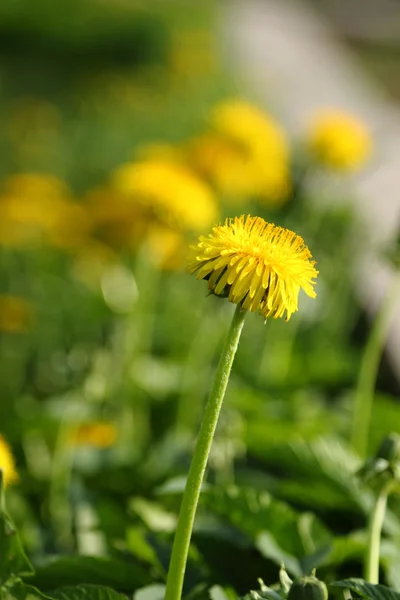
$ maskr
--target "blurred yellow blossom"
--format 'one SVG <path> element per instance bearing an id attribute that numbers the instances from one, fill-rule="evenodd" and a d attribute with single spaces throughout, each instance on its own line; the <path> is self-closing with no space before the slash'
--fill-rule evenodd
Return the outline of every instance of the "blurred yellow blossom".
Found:
<path id="1" fill-rule="evenodd" d="M 89 446 L 100 449 L 105 449 L 114 445 L 117 439 L 117 430 L 114 424 L 104 421 L 94 421 L 81 424 L 72 430 L 70 436 L 71 443 L 76 446 Z"/>
<path id="2" fill-rule="evenodd" d="M 31 304 L 26 300 L 18 296 L 4 294 L 0 294 L 0 332 L 21 333 L 26 332 L 31 328 L 33 321 L 33 309 Z"/>
<path id="3" fill-rule="evenodd" d="M 350 171 L 359 168 L 366 162 L 372 151 L 372 139 L 366 126 L 362 121 L 347 113 L 335 110 L 325 110 L 315 116 L 310 126 L 308 134 L 308 148 L 314 159 L 327 167 L 341 171 Z"/>
<path id="4" fill-rule="evenodd" d="M 187 162 L 211 183 L 222 196 L 229 201 L 242 202 L 254 198 L 272 206 L 279 205 L 288 199 L 291 187 L 291 181 L 289 159 L 289 146 L 284 130 L 269 114 L 246 102 L 238 100 L 228 100 L 217 105 L 211 113 L 208 130 L 186 144 Z"/>
<path id="5" fill-rule="evenodd" d="M 86 236 L 89 225 L 87 217 L 82 207 L 72 202 L 68 188 L 63 182 L 50 175 L 31 173 L 24 173 L 8 177 L 5 181 L 3 187 L 3 192 L 0 196 L 0 244 L 12 246 L 33 245 L 48 243 L 67 249 L 82 243 L 82 239 Z"/>
<path id="6" fill-rule="evenodd" d="M 90 215 L 92 238 L 105 244 L 116 250 L 121 250 L 125 248 L 135 249 L 142 241 L 148 226 L 148 218 L 143 209 L 139 204 L 127 200 L 126 196 L 111 186 L 102 186 L 89 191 L 85 196 L 83 200 L 83 204 Z"/>
<path id="7" fill-rule="evenodd" d="M 191 141 L 187 146 L 187 161 L 204 177 L 209 181 L 223 197 L 235 202 L 256 198 L 269 205 L 279 205 L 288 198 L 291 188 L 291 178 L 288 161 L 282 157 L 272 156 L 263 152 L 261 147 L 255 152 L 245 151 L 225 138 L 211 134 L 204 134 Z"/>
<path id="8" fill-rule="evenodd" d="M 283 128 L 267 113 L 249 103 L 239 100 L 228 100 L 217 105 L 212 112 L 210 120 L 211 128 L 219 134 L 251 153 L 260 153 L 271 158 L 288 159 L 289 153 L 289 145 Z"/>
<path id="9" fill-rule="evenodd" d="M 3 478 L 5 487 L 11 484 L 16 482 L 18 479 L 18 475 L 16 470 L 15 463 L 11 450 L 8 444 L 2 435 L 0 433 L 0 469 L 3 474 Z"/>
<path id="10" fill-rule="evenodd" d="M 136 203 L 142 206 L 152 214 L 153 218 L 172 227 L 185 231 L 200 231 L 208 227 L 217 218 L 218 212 L 216 201 L 210 188 L 190 170 L 178 162 L 153 158 L 142 161 L 124 164 L 115 172 L 114 179 L 115 188 L 126 196 L 128 201 Z"/>

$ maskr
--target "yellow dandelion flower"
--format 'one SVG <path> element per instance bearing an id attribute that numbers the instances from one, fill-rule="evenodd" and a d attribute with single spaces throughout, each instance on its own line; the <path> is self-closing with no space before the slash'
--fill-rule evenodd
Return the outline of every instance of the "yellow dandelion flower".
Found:
<path id="1" fill-rule="evenodd" d="M 363 165 L 371 154 L 372 148 L 372 142 L 370 134 L 365 124 L 353 116 L 340 111 L 328 110 L 317 115 L 311 125 L 308 136 L 308 148 L 313 158 L 327 167 L 341 171 L 349 171 L 354 170 Z"/>
<path id="2" fill-rule="evenodd" d="M 22 333 L 26 332 L 31 328 L 33 320 L 33 309 L 31 304 L 26 300 L 17 296 L 2 294 L 4 295 L 0 295 L 0 331 L 12 333 Z"/>
<path id="3" fill-rule="evenodd" d="M 15 461 L 10 448 L 3 436 L 0 433 L 0 469 L 3 474 L 3 479 L 5 487 L 17 481 L 18 477 L 15 465 Z"/>
<path id="4" fill-rule="evenodd" d="M 150 210 L 157 219 L 179 229 L 187 230 L 200 231 L 209 226 L 215 219 L 217 215 L 217 207 L 214 196 L 208 186 L 186 167 L 178 162 L 171 161 L 154 158 L 134 163 L 129 163 L 120 167 L 115 174 L 114 183 L 116 188 L 128 198 L 141 204 Z"/>
<path id="5" fill-rule="evenodd" d="M 100 421 L 92 421 L 94 422 L 84 423 L 71 431 L 71 443 L 76 446 L 91 446 L 95 448 L 104 449 L 108 448 L 115 444 L 117 437 L 117 428 L 111 423 Z"/>
<path id="6" fill-rule="evenodd" d="M 46 242 L 59 247 L 69 249 L 81 244 L 86 235 L 89 226 L 88 219 L 83 207 L 71 202 L 69 190 L 64 183 L 53 176 L 33 173 L 22 173 L 8 178 L 4 184 L 4 193 L 0 198 L 0 243 L 10 246 L 31 245 Z"/>
<path id="7" fill-rule="evenodd" d="M 192 253 L 188 270 L 199 279 L 208 279 L 208 289 L 217 296 L 227 296 L 232 303 L 240 304 L 242 308 L 254 312 L 259 311 L 266 318 L 271 316 L 277 318 L 282 317 L 286 311 L 286 320 L 290 319 L 291 315 L 298 310 L 298 296 L 301 288 L 313 299 L 316 295 L 313 288 L 318 271 L 314 268 L 315 262 L 311 260 L 311 253 L 301 237 L 291 231 L 266 222 L 262 218 L 242 215 L 233 219 L 227 219 L 224 225 L 214 227 L 210 236 L 201 236 L 198 244 L 192 247 Z"/>
<path id="8" fill-rule="evenodd" d="M 286 135 L 282 127 L 267 113 L 249 103 L 239 100 L 228 100 L 216 106 L 211 115 L 210 123 L 213 130 L 251 152 L 257 152 L 262 151 L 264 155 L 267 154 L 271 157 L 287 158 L 289 154 L 289 147 Z"/>
<path id="9" fill-rule="evenodd" d="M 272 157 L 260 147 L 258 152 L 249 153 L 221 136 L 210 134 L 206 134 L 193 139 L 187 146 L 187 160 L 198 172 L 210 182 L 223 197 L 228 199 L 230 203 L 239 203 L 250 198 L 258 199 L 266 204 L 275 205 L 280 205 L 289 197 L 291 186 L 291 179 L 288 161 L 281 157 Z"/>

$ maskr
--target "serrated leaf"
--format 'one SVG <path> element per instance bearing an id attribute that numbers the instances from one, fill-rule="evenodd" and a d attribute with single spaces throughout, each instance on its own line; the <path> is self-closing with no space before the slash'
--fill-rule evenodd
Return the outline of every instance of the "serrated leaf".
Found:
<path id="1" fill-rule="evenodd" d="M 295 443 L 274 445 L 265 440 L 256 440 L 248 439 L 249 446 L 253 454 L 262 459 L 270 466 L 277 467 L 284 476 L 274 482 L 274 493 L 287 500 L 302 504 L 313 510 L 329 510 L 333 508 L 337 510 L 350 510 L 361 515 L 369 515 L 375 501 L 374 494 L 360 484 L 355 475 L 361 465 L 360 460 L 342 440 L 334 437 L 328 438 L 324 437 L 308 442 L 301 440 Z M 385 513 L 384 531 L 393 535 L 400 534 L 400 522 L 398 518 L 389 508 Z"/>
<path id="2" fill-rule="evenodd" d="M 283 561 L 289 571 L 298 576 L 304 572 L 302 561 L 305 557 L 313 555 L 318 550 L 331 543 L 331 535 L 315 516 L 305 513 L 301 515 L 285 503 L 275 499 L 266 492 L 233 486 L 229 488 L 210 487 L 202 496 L 202 501 L 213 513 L 227 520 L 239 530 L 250 536 L 255 545 L 264 556 L 280 565 Z"/>
<path id="3" fill-rule="evenodd" d="M 379 584 L 372 584 L 367 582 L 362 579 L 350 578 L 345 580 L 333 582 L 330 586 L 346 588 L 362 596 L 371 600 L 400 600 L 400 593 L 396 592 L 390 588 Z"/>
<path id="4" fill-rule="evenodd" d="M 54 600 L 126 600 L 126 596 L 117 592 L 111 588 L 104 586 L 89 585 L 85 585 L 71 586 L 63 587 L 51 593 L 51 598 Z"/>

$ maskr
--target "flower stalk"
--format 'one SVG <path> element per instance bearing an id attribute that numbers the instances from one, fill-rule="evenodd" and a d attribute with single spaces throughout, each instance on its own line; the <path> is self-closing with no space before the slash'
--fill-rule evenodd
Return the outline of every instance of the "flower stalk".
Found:
<path id="1" fill-rule="evenodd" d="M 166 589 L 165 600 L 180 600 L 181 596 L 189 548 L 197 506 L 206 467 L 221 407 L 227 386 L 234 358 L 238 345 L 246 313 L 239 303 L 236 308 L 229 332 L 224 346 L 208 401 L 205 410 L 199 434 L 193 456 L 181 505 L 168 573 Z"/>
<path id="2" fill-rule="evenodd" d="M 388 497 L 394 485 L 393 481 L 388 481 L 381 489 L 378 495 L 372 512 L 369 519 L 367 535 L 367 553 L 364 568 L 364 577 L 367 582 L 374 584 L 379 584 L 379 578 L 380 550 L 381 535 Z"/>

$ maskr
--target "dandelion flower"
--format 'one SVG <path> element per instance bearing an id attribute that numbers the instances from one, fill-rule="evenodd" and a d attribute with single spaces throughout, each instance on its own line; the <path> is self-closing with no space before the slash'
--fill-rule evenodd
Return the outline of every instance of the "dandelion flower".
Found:
<path id="1" fill-rule="evenodd" d="M 241 203 L 252 198 L 273 206 L 280 205 L 289 198 L 291 186 L 290 181 L 289 146 L 285 133 L 279 124 L 267 113 L 248 103 L 237 100 L 228 100 L 217 105 L 211 113 L 209 131 L 191 140 L 186 149 L 188 163 L 212 184 L 222 196 L 231 203 Z"/>
<path id="2" fill-rule="evenodd" d="M 178 162 L 155 158 L 122 165 L 115 174 L 114 180 L 115 188 L 122 193 L 129 199 L 138 203 L 151 211 L 156 219 L 169 225 L 184 230 L 200 231 L 209 226 L 215 219 L 217 215 L 217 206 L 212 192 L 208 186 L 186 167 Z"/>
<path id="3" fill-rule="evenodd" d="M 0 243 L 9 246 L 37 245 L 45 242 L 63 249 L 72 249 L 82 244 L 86 238 L 89 226 L 88 216 L 83 207 L 71 201 L 70 193 L 65 183 L 50 175 L 31 173 L 23 173 L 8 177 L 4 184 L 4 193 L 0 198 Z"/>
<path id="4" fill-rule="evenodd" d="M 217 105 L 212 112 L 210 121 L 212 129 L 221 135 L 251 152 L 261 153 L 270 157 L 286 159 L 289 153 L 289 147 L 285 132 L 281 126 L 267 113 L 249 103 L 239 100 L 228 100 Z"/>
<path id="5" fill-rule="evenodd" d="M 291 315 L 298 310 L 298 296 L 301 288 L 311 299 L 316 296 L 313 286 L 318 272 L 309 250 L 302 238 L 291 231 L 266 222 L 260 217 L 243 216 L 232 219 L 227 219 L 224 225 L 214 227 L 210 236 L 201 236 L 198 244 L 192 247 L 192 254 L 188 270 L 199 279 L 208 279 L 208 289 L 217 296 L 227 296 L 232 303 L 240 304 L 242 308 L 255 312 L 259 310 L 265 319 L 271 316 L 275 318 L 283 317 L 286 310 L 286 320 L 290 319 Z"/>
<path id="6" fill-rule="evenodd" d="M 363 122 L 352 116 L 343 112 L 330 110 L 317 115 L 309 131 L 308 144 L 309 151 L 315 160 L 330 168 L 340 171 L 349 171 L 357 169 L 365 163 L 372 151 L 372 143 L 369 131 Z"/>
<path id="7" fill-rule="evenodd" d="M 14 460 L 11 450 L 9 446 L 2 435 L 0 433 L 0 470 L 2 471 L 4 484 L 6 488 L 10 484 L 14 483 L 18 478 Z"/>

